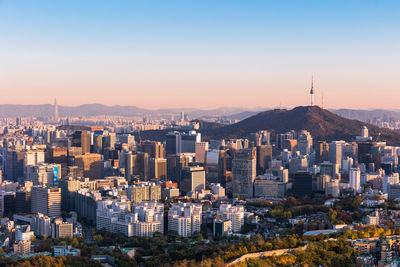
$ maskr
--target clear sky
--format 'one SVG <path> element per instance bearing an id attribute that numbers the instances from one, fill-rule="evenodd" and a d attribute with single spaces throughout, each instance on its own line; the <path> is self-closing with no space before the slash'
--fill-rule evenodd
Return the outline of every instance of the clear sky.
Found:
<path id="1" fill-rule="evenodd" d="M 56 96 L 60 105 L 76 105 L 86 103 L 133 105 L 148 108 L 187 107 L 208 108 L 223 106 L 240 106 L 250 108 L 256 106 L 272 107 L 281 104 L 289 107 L 308 104 L 311 75 L 315 75 L 316 103 L 320 103 L 323 91 L 325 106 L 331 108 L 400 108 L 400 1 L 372 0 L 273 0 L 233 0 L 158 0 L 113 0 L 0 0 L 0 103 L 27 104 L 51 103 Z"/>

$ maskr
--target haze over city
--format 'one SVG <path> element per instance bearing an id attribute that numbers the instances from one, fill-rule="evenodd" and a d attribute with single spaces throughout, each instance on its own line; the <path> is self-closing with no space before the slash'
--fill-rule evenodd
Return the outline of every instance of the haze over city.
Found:
<path id="1" fill-rule="evenodd" d="M 0 85 L 3 104 L 38 104 L 51 103 L 56 96 L 60 105 L 74 106 L 79 104 L 96 103 L 111 105 L 133 105 L 149 109 L 179 107 L 214 108 L 223 106 L 260 107 L 295 106 L 308 104 L 308 92 L 313 74 L 315 78 L 315 103 L 320 105 L 322 92 L 326 107 L 366 109 L 378 108 L 397 109 L 400 95 L 399 52 L 400 3 L 396 1 L 245 1 L 164 1 L 55 1 L 0 1 Z M 384 95 L 385 101 L 375 101 Z"/>
<path id="2" fill-rule="evenodd" d="M 400 1 L 385 0 L 117 0 L 0 0 L 0 266 L 115 267 L 253 267 L 258 266 L 391 267 L 400 266 L 400 15 Z"/>

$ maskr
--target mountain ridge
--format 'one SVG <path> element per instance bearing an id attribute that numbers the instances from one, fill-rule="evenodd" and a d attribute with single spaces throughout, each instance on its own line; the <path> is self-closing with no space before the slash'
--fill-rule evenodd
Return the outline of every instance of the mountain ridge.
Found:
<path id="1" fill-rule="evenodd" d="M 390 144 L 400 144 L 400 132 L 378 127 L 373 125 L 356 120 L 351 120 L 338 115 L 330 111 L 321 108 L 317 106 L 299 106 L 290 110 L 282 109 L 278 109 L 261 112 L 255 115 L 245 119 L 237 123 L 229 125 L 216 129 L 211 129 L 204 132 L 204 136 L 208 139 L 231 138 L 237 138 L 244 137 L 250 133 L 256 132 L 259 130 L 268 130 L 274 133 L 284 133 L 292 130 L 299 131 L 304 129 L 309 131 L 315 140 L 325 140 L 329 141 L 336 140 L 344 140 L 349 141 L 354 140 L 356 136 L 360 135 L 363 126 L 367 126 L 371 136 L 376 137 L 380 136 L 381 140 L 386 141 Z"/>

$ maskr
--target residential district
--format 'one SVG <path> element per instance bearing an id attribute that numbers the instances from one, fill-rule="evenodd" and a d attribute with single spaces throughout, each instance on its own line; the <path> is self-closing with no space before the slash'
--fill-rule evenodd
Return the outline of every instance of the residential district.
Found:
<path id="1" fill-rule="evenodd" d="M 73 124 L 58 117 L 56 105 L 52 118 L 42 120 L 23 118 L 1 120 L 0 129 L 1 146 L 0 205 L 1 226 L 0 241 L 1 265 L 16 266 L 21 264 L 56 266 L 64 265 L 77 266 L 264 266 L 398 266 L 400 262 L 400 191 L 398 158 L 400 154 L 400 147 L 390 146 L 383 141 L 369 135 L 367 127 L 360 129 L 360 135 L 351 140 L 315 141 L 307 130 L 273 133 L 265 130 L 253 133 L 242 139 L 224 139 L 203 141 L 196 122 L 187 121 L 183 113 L 176 124 L 181 130 L 167 133 L 162 142 L 141 139 L 136 129 L 113 120 L 104 125 L 88 126 Z"/>

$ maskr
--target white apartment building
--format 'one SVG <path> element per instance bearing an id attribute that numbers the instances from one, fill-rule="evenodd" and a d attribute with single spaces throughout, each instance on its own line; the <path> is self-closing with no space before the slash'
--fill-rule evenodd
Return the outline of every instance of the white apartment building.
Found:
<path id="1" fill-rule="evenodd" d="M 221 204 L 219 209 L 217 213 L 217 218 L 219 218 L 223 220 L 230 220 L 231 222 L 231 232 L 240 232 L 244 224 L 245 211 L 243 206 L 239 205 L 237 206 L 233 206 L 230 204 Z"/>
<path id="2" fill-rule="evenodd" d="M 178 204 L 173 204 L 168 213 L 168 230 L 177 234 L 184 237 L 191 236 L 195 235 L 196 233 L 200 233 L 202 220 L 202 205 L 193 203 L 176 203 Z"/>

